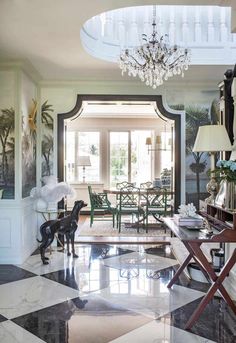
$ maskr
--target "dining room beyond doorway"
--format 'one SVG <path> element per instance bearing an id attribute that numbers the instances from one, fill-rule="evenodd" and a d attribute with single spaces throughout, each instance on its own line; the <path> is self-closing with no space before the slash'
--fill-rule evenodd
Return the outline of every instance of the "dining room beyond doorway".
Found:
<path id="1" fill-rule="evenodd" d="M 155 186 L 162 186 L 175 193 L 175 207 L 180 203 L 181 167 L 181 113 L 175 112 L 168 112 L 163 105 L 161 96 L 157 96 L 150 100 L 144 100 L 139 97 L 128 100 L 123 96 L 117 96 L 125 100 L 111 100 L 105 99 L 94 100 L 90 94 L 89 99 L 80 100 L 71 112 L 59 115 L 58 128 L 59 138 L 61 129 L 65 134 L 64 148 L 58 150 L 58 170 L 59 178 L 70 183 L 75 189 L 78 196 L 89 203 L 87 210 L 91 210 L 88 191 L 88 185 L 92 185 L 94 191 L 101 192 L 105 189 L 111 189 L 116 187 L 117 183 L 128 182 L 138 187 L 148 182 Z M 69 200 L 68 208 L 74 203 Z M 162 112 L 157 104 L 161 105 Z"/>

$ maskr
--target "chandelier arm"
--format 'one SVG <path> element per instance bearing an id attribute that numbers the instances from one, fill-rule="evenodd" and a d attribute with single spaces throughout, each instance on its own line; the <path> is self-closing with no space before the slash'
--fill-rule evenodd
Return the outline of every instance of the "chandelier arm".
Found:
<path id="1" fill-rule="evenodd" d="M 133 48 L 127 49 L 120 54 L 120 66 L 122 73 L 128 72 L 128 76 L 137 76 L 149 86 L 155 88 L 163 83 L 163 81 L 176 74 L 183 74 L 184 70 L 188 68 L 190 61 L 189 51 L 176 46 L 177 45 L 170 46 L 168 35 L 159 35 L 156 28 L 156 6 L 153 6 L 153 11 L 152 32 L 149 37 L 146 33 L 142 33 L 142 45 Z"/>
<path id="2" fill-rule="evenodd" d="M 132 59 L 138 66 L 143 67 L 143 65 L 139 63 L 137 59 L 133 56 L 129 55 L 131 56 L 129 56 L 131 60 Z M 131 62 L 132 64 L 132 61 Z M 135 66 L 134 67 L 135 69 Z"/>
<path id="3" fill-rule="evenodd" d="M 174 68 L 175 65 L 178 60 L 182 57 L 183 57 L 185 56 L 181 56 L 177 58 L 170 64 L 169 65 L 170 68 Z M 183 64 L 184 61 L 185 60 L 181 61 Z"/>

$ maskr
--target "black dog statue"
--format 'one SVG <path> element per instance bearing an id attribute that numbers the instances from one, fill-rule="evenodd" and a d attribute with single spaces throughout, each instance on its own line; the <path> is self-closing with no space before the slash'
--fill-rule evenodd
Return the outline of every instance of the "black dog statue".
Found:
<path id="1" fill-rule="evenodd" d="M 75 201 L 74 206 L 70 214 L 60 219 L 50 220 L 42 224 L 40 228 L 40 232 L 42 237 L 42 241 L 37 241 L 41 243 L 40 246 L 40 251 L 41 257 L 43 264 L 48 264 L 49 258 L 45 257 L 45 252 L 46 250 L 54 240 L 55 233 L 61 234 L 66 236 L 67 250 L 67 255 L 69 256 L 71 255 L 69 245 L 69 241 L 71 240 L 72 249 L 72 253 L 74 258 L 78 257 L 75 252 L 74 245 L 74 240 L 75 232 L 78 226 L 79 216 L 80 210 L 88 205 L 84 201 L 80 200 L 79 201 Z"/>

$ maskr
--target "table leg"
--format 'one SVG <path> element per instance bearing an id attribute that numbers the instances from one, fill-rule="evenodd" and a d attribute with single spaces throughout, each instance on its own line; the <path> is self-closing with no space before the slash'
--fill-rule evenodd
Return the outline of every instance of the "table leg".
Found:
<path id="1" fill-rule="evenodd" d="M 207 260 L 201 249 L 198 243 L 190 242 L 186 243 L 194 254 L 199 265 L 201 265 L 209 275 L 212 281 L 212 285 L 188 321 L 184 329 L 190 329 L 199 317 L 207 305 L 213 297 L 217 290 L 219 290 L 225 300 L 231 308 L 236 315 L 236 307 L 222 283 L 234 265 L 236 261 L 236 248 L 232 255 L 223 268 L 218 277 Z"/>
<path id="2" fill-rule="evenodd" d="M 55 236 L 58 242 L 63 249 L 64 251 L 64 245 L 59 238 L 58 234 L 56 233 L 55 232 Z"/>
<path id="3" fill-rule="evenodd" d="M 183 263 L 178 269 L 173 277 L 170 281 L 167 286 L 167 288 L 171 288 L 172 286 L 178 278 L 179 276 L 188 264 L 193 256 L 193 255 L 194 254 L 190 253 Z"/>

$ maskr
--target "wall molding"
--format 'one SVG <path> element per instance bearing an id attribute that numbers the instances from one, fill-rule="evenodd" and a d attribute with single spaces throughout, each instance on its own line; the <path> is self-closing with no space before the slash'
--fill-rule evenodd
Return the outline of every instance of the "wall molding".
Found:
<path id="1" fill-rule="evenodd" d="M 39 83 L 40 80 L 42 80 L 42 77 L 35 67 L 31 64 L 31 62 L 26 59 L 0 59 L 0 69 L 3 70 L 16 70 L 14 71 L 20 70 L 24 72 L 33 82 Z"/>

